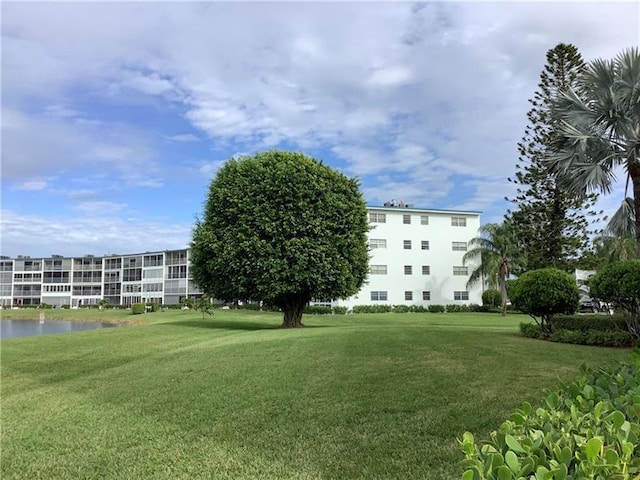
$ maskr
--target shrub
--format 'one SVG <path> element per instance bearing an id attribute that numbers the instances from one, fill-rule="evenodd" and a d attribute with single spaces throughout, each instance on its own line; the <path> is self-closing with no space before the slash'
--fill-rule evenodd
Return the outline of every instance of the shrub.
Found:
<path id="1" fill-rule="evenodd" d="M 332 311 L 331 307 L 327 306 L 315 305 L 309 305 L 305 307 L 304 312 L 305 314 L 322 315 L 329 315 L 333 312 Z"/>
<path id="2" fill-rule="evenodd" d="M 554 342 L 609 347 L 625 347 L 640 346 L 640 342 L 626 330 L 626 324 L 622 318 L 617 318 L 592 316 L 583 320 L 579 317 L 555 317 L 553 324 L 553 332 L 549 334 L 542 331 L 535 323 L 520 323 L 520 330 L 523 335 L 530 338 L 549 340 Z"/>
<path id="3" fill-rule="evenodd" d="M 348 310 L 348 307 L 342 306 L 335 306 L 333 307 L 332 308 L 332 313 L 335 315 L 343 315 L 347 314 Z"/>
<path id="4" fill-rule="evenodd" d="M 44 303 L 37 304 L 37 308 L 42 309 L 51 309 L 53 308 L 52 305 L 42 302 Z"/>
<path id="5" fill-rule="evenodd" d="M 447 313 L 453 313 L 460 312 L 460 305 L 456 304 L 449 304 L 445 306 L 445 309 Z"/>
<path id="6" fill-rule="evenodd" d="M 410 306 L 408 305 L 395 305 L 392 307 L 392 311 L 395 313 L 406 313 L 410 312 Z"/>
<path id="7" fill-rule="evenodd" d="M 463 480 L 480 479 L 494 480 L 527 478 L 546 479 L 635 479 L 640 471 L 640 457 L 636 449 L 640 436 L 640 410 L 637 405 L 640 388 L 640 359 L 637 355 L 633 363 L 620 363 L 613 366 L 600 368 L 595 372 L 583 366 L 577 379 L 555 391 L 545 390 L 544 404 L 535 409 L 527 402 L 496 430 L 490 434 L 490 439 L 478 447 L 471 432 L 465 432 L 460 443 L 465 454 Z"/>
<path id="8" fill-rule="evenodd" d="M 502 296 L 499 290 L 493 289 L 487 289 L 482 294 L 482 302 L 484 306 L 497 308 L 502 305 Z"/>
<path id="9" fill-rule="evenodd" d="M 392 311 L 392 305 L 381 304 L 379 305 L 357 305 L 352 308 L 353 313 L 388 313 Z"/>
<path id="10" fill-rule="evenodd" d="M 540 327 L 545 333 L 550 334 L 552 330 L 552 319 L 555 314 L 563 313 L 569 315 L 577 311 L 579 304 L 579 291 L 574 278 L 566 272 L 552 268 L 545 268 L 524 273 L 511 288 L 510 297 L 513 304 L 517 309 L 531 316 L 538 323 L 537 317 L 540 317 Z"/>
<path id="11" fill-rule="evenodd" d="M 428 308 L 422 305 L 413 305 L 409 306 L 409 311 L 412 313 L 423 313 L 428 312 Z"/>
<path id="12" fill-rule="evenodd" d="M 68 304 L 64 304 L 60 306 L 62 307 L 60 308 L 65 309 L 70 309 L 70 305 Z"/>
<path id="13" fill-rule="evenodd" d="M 445 306 L 443 305 L 433 304 L 428 306 L 428 311 L 431 313 L 444 313 L 445 311 Z"/>
<path id="14" fill-rule="evenodd" d="M 553 330 L 557 329 L 561 329 L 579 331 L 588 331 L 592 330 L 603 331 L 622 331 L 626 330 L 626 323 L 623 317 L 618 315 L 614 316 L 602 315 L 577 315 L 567 316 L 562 315 L 554 317 Z"/>
<path id="15" fill-rule="evenodd" d="M 628 313 L 627 322 L 627 330 L 636 337 L 640 339 L 640 260 L 630 260 L 610 264 L 591 278 L 590 283 L 590 290 L 592 295 L 606 302 L 611 302 Z"/>
<path id="16" fill-rule="evenodd" d="M 533 323 L 528 322 L 526 323 L 520 323 L 520 330 L 523 335 L 530 338 L 541 339 L 546 338 L 544 334 L 540 329 L 538 325 Z"/>
<path id="17" fill-rule="evenodd" d="M 146 303 L 146 306 L 151 307 L 150 310 L 152 312 L 157 312 L 159 309 L 161 304 L 153 302 L 148 302 L 150 303 Z"/>
<path id="18" fill-rule="evenodd" d="M 470 304 L 468 307 L 470 312 L 475 312 L 486 313 L 491 311 L 491 307 L 490 307 L 486 305 Z"/>
<path id="19" fill-rule="evenodd" d="M 136 303 L 131 306 L 132 315 L 133 314 L 144 314 L 146 310 L 145 307 L 146 307 L 144 303 Z"/>

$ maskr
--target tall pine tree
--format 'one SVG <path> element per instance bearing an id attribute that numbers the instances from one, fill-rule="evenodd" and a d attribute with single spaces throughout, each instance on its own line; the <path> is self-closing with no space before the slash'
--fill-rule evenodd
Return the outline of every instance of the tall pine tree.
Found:
<path id="1" fill-rule="evenodd" d="M 553 266 L 568 271 L 572 270 L 575 261 L 588 244 L 589 218 L 596 214 L 591 209 L 595 200 L 595 195 L 578 196 L 569 194 L 558 186 L 554 176 L 549 173 L 543 162 L 544 156 L 550 148 L 555 132 L 550 113 L 552 99 L 561 91 L 570 87 L 577 89 L 576 79 L 585 65 L 576 46 L 561 43 L 547 52 L 547 62 L 540 76 L 539 88 L 529 101 L 533 108 L 527 113 L 528 121 L 523 139 L 518 143 L 519 157 L 515 177 L 508 180 L 517 185 L 516 196 L 509 200 L 518 206 L 514 211 L 508 211 L 507 216 L 514 224 L 525 260 L 523 269 L 528 270 Z"/>

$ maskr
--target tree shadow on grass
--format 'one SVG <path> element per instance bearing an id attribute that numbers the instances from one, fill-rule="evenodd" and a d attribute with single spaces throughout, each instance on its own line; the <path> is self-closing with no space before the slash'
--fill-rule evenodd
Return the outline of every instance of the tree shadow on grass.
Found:
<path id="1" fill-rule="evenodd" d="M 178 326 L 191 327 L 207 329 L 238 330 L 253 331 L 262 330 L 277 329 L 279 325 L 265 323 L 241 321 L 206 319 L 202 320 L 184 320 L 166 323 L 163 325 Z"/>
<path id="2" fill-rule="evenodd" d="M 208 329 L 235 330 L 255 331 L 260 330 L 275 330 L 280 329 L 281 323 L 274 324 L 255 322 L 225 320 L 206 319 L 202 320 L 184 320 L 166 323 L 163 325 L 180 326 Z M 324 326 L 316 325 L 311 326 L 306 326 L 302 329 L 313 328 L 321 328 Z"/>

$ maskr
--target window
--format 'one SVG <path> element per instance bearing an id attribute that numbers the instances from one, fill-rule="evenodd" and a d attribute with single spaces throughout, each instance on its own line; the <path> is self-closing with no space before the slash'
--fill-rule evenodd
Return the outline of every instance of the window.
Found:
<path id="1" fill-rule="evenodd" d="M 404 214 L 403 217 L 403 224 L 411 224 L 411 215 L 409 214 Z"/>
<path id="2" fill-rule="evenodd" d="M 466 266 L 453 266 L 453 275 L 468 275 L 468 267 Z"/>
<path id="3" fill-rule="evenodd" d="M 430 247 L 429 242 L 430 241 L 422 240 L 421 243 L 421 249 L 424 250 L 429 250 Z"/>
<path id="4" fill-rule="evenodd" d="M 172 279 L 187 278 L 187 266 L 185 265 L 177 265 L 175 266 L 169 266 L 168 269 L 168 274 L 167 278 Z"/>
<path id="5" fill-rule="evenodd" d="M 430 266 L 428 265 L 423 265 L 422 268 L 422 275 L 430 275 Z"/>
<path id="6" fill-rule="evenodd" d="M 409 301 L 413 300 L 413 292 L 411 291 L 406 291 L 405 290 L 404 295 L 405 300 Z"/>
<path id="7" fill-rule="evenodd" d="M 386 223 L 386 214 L 382 213 L 375 213 L 371 212 L 370 214 L 369 212 L 369 219 L 370 223 Z"/>
<path id="8" fill-rule="evenodd" d="M 159 279 L 163 277 L 163 273 L 164 273 L 162 268 L 149 268 L 151 269 L 147 269 L 143 270 L 143 279 Z M 168 267 L 171 268 L 176 268 L 174 267 Z"/>
<path id="9" fill-rule="evenodd" d="M 370 271 L 369 269 L 370 274 L 375 275 L 386 275 L 387 273 L 387 265 L 370 265 Z"/>
<path id="10" fill-rule="evenodd" d="M 385 239 L 370 239 L 369 244 L 370 248 L 373 249 L 377 248 L 386 249 L 387 247 L 387 240 Z"/>
<path id="11" fill-rule="evenodd" d="M 452 242 L 452 250 L 455 251 L 467 251 L 467 242 L 454 242 L 456 241 Z"/>
<path id="12" fill-rule="evenodd" d="M 451 217 L 451 225 L 454 226 L 462 227 L 466 227 L 466 218 L 464 217 Z"/>
<path id="13" fill-rule="evenodd" d="M 120 269 L 122 264 L 122 260 L 123 259 L 119 258 L 112 259 L 106 259 L 105 262 L 105 269 L 113 270 L 118 269 Z"/>
<path id="14" fill-rule="evenodd" d="M 412 273 L 412 266 L 410 265 L 405 265 L 404 268 L 404 274 L 407 275 L 411 275 Z"/>
<path id="15" fill-rule="evenodd" d="M 422 299 L 425 301 L 430 301 L 431 299 L 430 291 L 423 291 L 422 294 Z"/>
<path id="16" fill-rule="evenodd" d="M 429 216 L 427 215 L 421 215 L 420 220 L 421 225 L 429 225 Z"/>
<path id="17" fill-rule="evenodd" d="M 157 255 L 149 255 L 144 257 L 144 266 L 146 267 L 161 266 L 163 265 L 163 256 L 164 255 L 161 254 Z"/>
<path id="18" fill-rule="evenodd" d="M 143 284 L 143 291 L 146 292 L 158 292 L 163 290 L 163 284 L 161 283 L 145 283 L 147 284 Z"/>
<path id="19" fill-rule="evenodd" d="M 454 300 L 460 301 L 469 300 L 469 292 L 467 291 L 454 291 Z"/>
<path id="20" fill-rule="evenodd" d="M 386 301 L 387 299 L 387 291 L 372 291 L 371 294 L 371 300 L 374 301 Z"/>
<path id="21" fill-rule="evenodd" d="M 126 282 L 129 281 L 141 281 L 142 277 L 142 268 L 125 268 L 124 267 L 122 280 Z"/>
<path id="22" fill-rule="evenodd" d="M 406 249 L 412 249 L 412 241 L 410 240 L 404 240 L 403 243 L 403 248 Z"/>

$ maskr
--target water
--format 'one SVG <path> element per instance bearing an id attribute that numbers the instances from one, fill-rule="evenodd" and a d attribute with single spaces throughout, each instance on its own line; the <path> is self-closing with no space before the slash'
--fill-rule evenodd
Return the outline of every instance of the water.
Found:
<path id="1" fill-rule="evenodd" d="M 38 320 L 12 320 L 0 319 L 0 338 L 4 339 L 6 338 L 43 335 L 95 329 L 113 327 L 117 326 L 116 324 L 95 322 L 75 322 L 64 320 L 46 320 L 42 323 Z"/>

